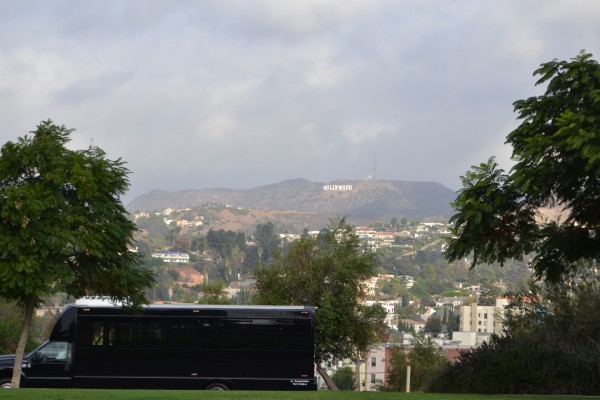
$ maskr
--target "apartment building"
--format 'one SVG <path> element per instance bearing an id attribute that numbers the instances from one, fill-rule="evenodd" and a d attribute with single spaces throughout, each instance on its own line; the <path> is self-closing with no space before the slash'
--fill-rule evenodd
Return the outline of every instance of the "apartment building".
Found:
<path id="1" fill-rule="evenodd" d="M 461 332 L 491 333 L 499 334 L 502 332 L 505 307 L 508 303 L 508 300 L 504 298 L 497 298 L 495 306 L 484 306 L 474 303 L 467 305 L 460 306 L 460 320 L 459 327 Z"/>

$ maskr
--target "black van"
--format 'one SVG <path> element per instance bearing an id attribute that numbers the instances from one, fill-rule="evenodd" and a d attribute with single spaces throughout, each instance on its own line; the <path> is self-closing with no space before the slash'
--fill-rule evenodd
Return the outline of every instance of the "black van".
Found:
<path id="1" fill-rule="evenodd" d="M 116 306 L 67 305 L 56 323 L 47 342 L 23 358 L 20 387 L 140 388 L 201 389 L 316 390 L 314 371 L 314 319 L 315 307 L 301 306 L 221 306 L 188 304 L 184 305 L 149 305 L 136 312 Z M 0 356 L 0 386 L 9 388 L 14 364 L 14 355 Z"/>

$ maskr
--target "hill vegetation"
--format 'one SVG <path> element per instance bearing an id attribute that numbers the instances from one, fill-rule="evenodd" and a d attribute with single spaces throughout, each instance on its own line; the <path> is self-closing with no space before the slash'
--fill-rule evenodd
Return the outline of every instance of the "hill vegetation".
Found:
<path id="1" fill-rule="evenodd" d="M 209 204 L 221 204 L 263 212 L 275 212 L 294 226 L 306 226 L 326 222 L 333 215 L 349 215 L 349 222 L 355 225 L 367 224 L 375 220 L 388 221 L 394 217 L 420 218 L 435 217 L 447 220 L 453 212 L 449 204 L 456 198 L 456 193 L 438 183 L 377 180 L 347 180 L 328 183 L 311 182 L 303 179 L 296 179 L 250 189 L 207 189 L 170 192 L 161 190 L 156 190 L 136 198 L 126 207 L 130 212 L 151 211 L 167 208 L 190 208 L 203 206 Z"/>

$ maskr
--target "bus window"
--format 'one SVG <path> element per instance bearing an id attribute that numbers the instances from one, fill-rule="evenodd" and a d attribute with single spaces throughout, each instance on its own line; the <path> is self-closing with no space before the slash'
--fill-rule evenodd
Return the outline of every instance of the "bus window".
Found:
<path id="1" fill-rule="evenodd" d="M 207 349 L 223 349 L 223 322 L 219 319 L 201 319 L 203 320 L 197 320 L 195 335 L 196 333 L 196 347 Z"/>
<path id="2" fill-rule="evenodd" d="M 270 350 L 281 350 L 281 340 L 282 328 L 281 324 L 274 320 L 260 319 L 255 319 L 253 322 L 253 349 Z"/>
<path id="3" fill-rule="evenodd" d="M 311 350 L 313 341 L 312 332 L 311 321 L 307 320 L 297 320 L 293 321 L 285 321 L 283 332 L 283 348 L 287 350 Z"/>
<path id="4" fill-rule="evenodd" d="M 224 335 L 224 348 L 229 349 L 252 349 L 252 320 L 225 320 Z"/>
<path id="5" fill-rule="evenodd" d="M 109 321 L 108 332 L 108 346 L 121 347 L 133 347 L 134 343 L 134 321 L 130 319 L 117 319 Z"/>
<path id="6" fill-rule="evenodd" d="M 158 319 L 147 319 L 143 318 L 138 320 L 137 331 L 137 346 L 142 348 L 147 347 L 161 347 L 163 342 L 163 337 L 162 320 Z"/>
<path id="7" fill-rule="evenodd" d="M 82 347 L 99 346 L 103 346 L 105 337 L 104 332 L 104 320 L 95 318 L 80 318 L 77 325 L 77 345 Z"/>
<path id="8" fill-rule="evenodd" d="M 193 347 L 193 324 L 191 320 L 168 319 L 166 325 L 166 346 L 172 348 L 189 348 Z"/>

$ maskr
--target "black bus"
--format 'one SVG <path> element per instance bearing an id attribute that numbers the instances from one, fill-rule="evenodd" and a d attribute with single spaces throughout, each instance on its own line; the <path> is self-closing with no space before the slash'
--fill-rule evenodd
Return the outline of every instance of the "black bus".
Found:
<path id="1" fill-rule="evenodd" d="M 225 390 L 229 389 L 284 390 L 316 390 L 314 371 L 314 307 L 293 306 L 150 305 L 134 312 L 117 306 L 99 306 L 76 304 L 66 306 L 55 325 L 48 341 L 24 358 L 20 385 L 26 387 L 133 388 L 196 389 Z M 0 361 L 0 386 L 9 387 L 15 356 L 1 356 Z"/>

